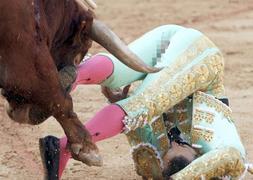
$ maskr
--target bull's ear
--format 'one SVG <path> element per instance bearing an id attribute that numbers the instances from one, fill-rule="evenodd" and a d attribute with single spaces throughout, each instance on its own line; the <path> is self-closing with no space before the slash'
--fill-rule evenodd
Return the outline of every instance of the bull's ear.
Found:
<path id="1" fill-rule="evenodd" d="M 86 21 L 82 21 L 80 27 L 81 31 L 84 29 L 86 25 Z"/>
<path id="2" fill-rule="evenodd" d="M 83 20 L 83 22 L 82 20 L 79 26 L 77 34 L 76 39 L 80 44 L 82 44 L 83 34 L 85 31 L 86 25 L 86 21 Z"/>
<path id="3" fill-rule="evenodd" d="M 89 36 L 90 38 L 91 29 L 92 23 L 93 21 L 86 20 L 82 20 L 79 26 L 79 30 L 78 31 L 80 40 L 83 42 L 84 39 L 82 38 L 85 36 Z"/>
<path id="4" fill-rule="evenodd" d="M 92 44 L 92 41 L 90 40 L 85 39 L 87 38 L 87 34 L 89 33 L 87 26 L 89 26 L 90 25 L 86 22 L 88 21 L 82 20 L 79 25 L 78 30 L 76 33 L 75 40 L 74 38 L 75 43 L 74 44 L 78 46 L 82 49 L 82 47 L 85 47 L 85 51 L 83 50 L 79 51 L 77 55 L 75 56 L 74 60 L 74 64 L 76 65 L 80 63 L 83 59 L 83 58 L 87 52 L 87 48 L 90 48 Z"/>

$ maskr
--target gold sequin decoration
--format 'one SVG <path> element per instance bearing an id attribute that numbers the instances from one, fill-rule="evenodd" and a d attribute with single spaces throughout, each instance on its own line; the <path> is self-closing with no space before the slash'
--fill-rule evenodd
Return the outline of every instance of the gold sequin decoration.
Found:
<path id="1" fill-rule="evenodd" d="M 188 99 L 186 99 L 182 101 L 181 102 L 174 106 L 174 112 L 176 119 L 179 123 L 184 121 L 187 120 L 188 111 L 187 107 Z"/>
<path id="2" fill-rule="evenodd" d="M 194 112 L 194 117 L 193 115 L 194 121 L 194 122 L 198 124 L 199 123 L 202 121 L 204 121 L 210 124 L 212 124 L 214 121 L 214 114 L 213 114 L 209 112 L 204 111 L 197 109 L 195 109 Z"/>
<path id="3" fill-rule="evenodd" d="M 133 148 L 132 155 L 135 165 L 136 170 L 138 174 L 145 177 L 152 178 L 156 177 L 156 179 L 162 179 L 162 174 L 163 164 L 158 152 L 157 151 L 155 148 L 149 145 L 145 144 L 141 144 Z"/>
<path id="4" fill-rule="evenodd" d="M 142 142 L 136 131 L 137 130 L 131 130 L 133 131 L 129 131 L 126 135 L 127 138 L 130 145 L 133 146 L 137 145 L 138 144 L 142 143 Z"/>
<path id="5" fill-rule="evenodd" d="M 213 140 L 214 133 L 211 131 L 203 129 L 199 130 L 201 129 L 197 129 L 193 128 L 192 133 L 192 139 L 191 139 L 193 144 L 196 144 L 202 137 L 205 141 L 210 142 L 211 142 L 212 138 Z"/>
<path id="6" fill-rule="evenodd" d="M 153 118 L 151 125 L 152 131 L 153 134 L 157 136 L 158 135 L 157 139 L 160 145 L 159 149 L 161 149 L 163 154 L 160 155 L 163 156 L 168 150 L 169 146 L 169 142 L 167 134 L 166 134 L 167 132 L 162 116 L 160 116 L 158 117 Z"/>
<path id="7" fill-rule="evenodd" d="M 161 158 L 162 157 L 166 154 L 169 149 L 169 140 L 167 135 L 165 134 L 164 134 L 158 138 L 158 141 L 160 145 L 160 149 L 162 149 L 163 154 L 161 154 Z"/>
<path id="8" fill-rule="evenodd" d="M 182 113 L 178 113 L 177 116 L 177 121 L 180 122 L 185 122 L 183 121 L 187 120 L 187 112 L 180 112 Z"/>
<path id="9" fill-rule="evenodd" d="M 212 89 L 207 87 L 219 76 L 219 72 L 223 72 L 223 60 L 222 56 L 218 50 L 216 54 L 210 55 L 206 57 L 200 62 L 185 71 L 181 70 L 187 65 L 192 62 L 193 59 L 199 56 L 202 52 L 208 48 L 215 47 L 212 42 L 205 37 L 203 37 L 196 41 L 198 42 L 193 43 L 192 47 L 188 49 L 185 53 L 176 60 L 175 59 L 175 63 L 164 69 L 159 72 L 160 78 L 153 82 L 150 86 L 145 89 L 143 93 L 135 95 L 131 97 L 126 101 L 119 105 L 125 110 L 130 117 L 139 119 L 137 118 L 141 115 L 135 112 L 141 109 L 147 113 L 147 119 L 150 123 L 152 117 L 157 116 L 161 114 L 193 93 L 197 90 L 202 89 Z"/>
<path id="10" fill-rule="evenodd" d="M 218 98 L 221 97 L 225 96 L 224 95 L 225 90 L 224 85 L 224 71 L 220 71 L 219 74 L 219 76 L 215 79 L 211 85 L 212 86 L 212 90 L 209 92 L 207 92 L 207 94 L 211 94 Z"/>
<path id="11" fill-rule="evenodd" d="M 215 99 L 214 97 L 207 94 L 203 93 L 199 91 L 194 94 L 194 103 L 199 104 L 206 103 L 208 107 L 214 108 L 217 112 L 222 113 L 228 120 L 232 122 L 232 111 L 228 106 L 221 102 Z"/>
<path id="12" fill-rule="evenodd" d="M 189 119 L 185 121 L 180 123 L 178 126 L 178 127 L 183 134 L 187 135 L 187 138 L 189 133 L 190 135 L 191 129 L 191 119 Z"/>
<path id="13" fill-rule="evenodd" d="M 191 114 L 189 114 L 189 110 L 188 108 L 192 106 L 191 105 L 188 107 L 188 103 L 191 103 L 189 99 L 187 98 L 182 101 L 167 111 L 167 115 L 169 122 L 171 122 L 170 126 L 167 125 L 167 129 L 168 131 L 173 127 L 176 125 L 180 130 L 182 133 L 186 134 L 190 133 L 191 129 Z"/>
<path id="14" fill-rule="evenodd" d="M 193 180 L 210 179 L 216 177 L 230 176 L 233 178 L 238 178 L 244 172 L 245 168 L 244 163 L 239 151 L 234 148 L 230 147 L 228 148 L 224 148 L 210 151 L 192 162 L 192 163 L 182 170 L 172 176 L 173 179 L 180 180 Z"/>
<path id="15" fill-rule="evenodd" d="M 154 118 L 151 124 L 152 129 L 154 134 L 160 134 L 164 132 L 166 132 L 165 126 L 163 121 L 162 117 L 157 117 L 155 118 Z"/>

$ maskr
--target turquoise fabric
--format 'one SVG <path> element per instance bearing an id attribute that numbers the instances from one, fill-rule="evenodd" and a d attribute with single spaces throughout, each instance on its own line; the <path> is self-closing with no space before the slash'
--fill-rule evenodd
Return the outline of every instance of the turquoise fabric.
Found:
<path id="1" fill-rule="evenodd" d="M 195 41 L 203 35 L 202 33 L 196 30 L 189 28 L 185 28 L 181 26 L 175 25 L 165 25 L 157 28 L 145 34 L 130 44 L 129 48 L 147 64 L 152 66 L 163 67 L 169 67 L 174 63 L 176 58 L 189 48 L 192 44 Z M 131 69 L 119 61 L 117 58 L 110 54 L 106 53 L 98 53 L 102 55 L 109 57 L 112 61 L 114 65 L 114 72 L 108 79 L 104 81 L 101 85 L 114 89 L 127 85 L 139 80 L 144 80 L 134 93 L 134 95 L 138 95 L 148 86 L 153 82 L 160 78 L 160 73 L 155 73 L 147 74 L 138 72 Z M 184 67 L 184 70 L 188 69 L 192 66 L 198 63 L 206 56 L 219 51 L 219 48 L 210 48 L 205 51 L 202 55 L 192 61 L 189 65 Z M 121 106 L 123 104 L 127 103 L 128 99 L 128 98 L 116 103 Z M 132 98 L 133 96 L 129 97 Z"/>
<path id="2" fill-rule="evenodd" d="M 232 116 L 228 117 L 223 112 L 227 111 L 231 111 L 230 115 L 232 114 L 231 110 L 226 105 L 222 103 L 218 100 L 214 98 L 213 98 L 206 94 L 202 96 L 203 95 L 200 95 L 204 93 L 197 93 L 199 94 L 194 94 L 193 103 L 192 130 L 191 135 L 195 134 L 194 133 L 194 126 L 199 126 L 205 128 L 207 128 L 213 130 L 213 133 L 211 141 L 207 141 L 201 136 L 200 135 L 196 143 L 197 144 L 202 145 L 203 148 L 201 149 L 203 153 L 206 153 L 212 150 L 213 150 L 225 147 L 233 147 L 237 149 L 241 154 L 244 159 L 245 159 L 246 153 L 243 144 L 242 144 L 238 133 L 234 123 L 233 122 Z M 212 122 L 208 122 L 204 117 L 200 119 L 196 119 L 195 117 L 198 117 L 198 112 L 211 114 L 213 117 L 213 121 Z M 196 96 L 201 96 L 204 98 L 207 97 L 208 101 L 202 101 L 201 103 L 197 103 L 195 99 L 199 97 Z M 216 108 L 215 110 L 215 105 L 219 106 L 219 112 Z"/>
<path id="3" fill-rule="evenodd" d="M 129 43 L 129 48 L 139 57 L 147 64 L 153 66 L 158 66 L 158 62 L 164 61 L 164 56 L 166 59 L 170 58 L 172 60 L 173 56 L 171 52 L 176 55 L 181 54 L 178 51 L 179 47 L 175 47 L 172 45 L 173 49 L 169 52 L 168 51 L 167 46 L 168 43 L 172 44 L 173 39 L 175 39 L 174 35 L 179 31 L 187 30 L 185 28 L 180 26 L 174 25 L 166 25 L 157 28 L 145 34 L 130 44 Z M 106 53 L 98 53 L 105 56 L 110 58 L 114 64 L 114 71 L 112 75 L 106 80 L 100 85 L 102 85 L 113 89 L 130 84 L 133 82 L 144 79 L 147 74 L 138 72 L 131 69 L 119 61 L 117 58 L 110 54 Z M 169 58 L 167 53 L 171 53 Z M 163 55 L 166 53 L 166 56 Z M 189 44 L 189 39 L 188 42 Z"/>
<path id="4" fill-rule="evenodd" d="M 143 60 L 146 64 L 158 67 L 173 68 L 176 60 L 181 54 L 188 50 L 195 41 L 203 37 L 202 33 L 196 30 L 175 25 L 166 25 L 157 28 L 147 33 L 129 45 L 130 49 Z M 149 74 L 140 73 L 133 70 L 121 63 L 118 59 L 111 55 L 106 53 L 99 53 L 110 58 L 114 65 L 114 73 L 106 80 L 101 84 L 112 89 L 121 87 L 132 83 L 139 80 L 144 80 L 141 84 L 134 93 L 134 94 L 127 98 L 116 103 L 124 109 L 124 105 L 132 98 L 135 96 L 141 96 L 145 89 L 153 83 L 162 78 L 161 76 L 161 71 L 157 73 Z M 233 123 L 227 124 L 220 120 L 219 123 L 215 123 L 213 127 L 218 137 L 212 145 L 212 143 L 200 142 L 204 147 L 204 152 L 207 152 L 213 149 L 219 148 L 225 141 L 227 146 L 235 146 L 239 144 L 239 150 L 245 158 L 245 152 L 235 128 Z M 219 48 L 211 47 L 207 48 L 189 63 L 181 67 L 181 69 L 169 79 L 164 80 L 165 83 L 170 83 L 171 81 L 175 81 L 175 78 L 183 73 L 188 73 L 191 69 L 191 68 L 200 63 L 208 56 L 219 53 Z M 150 127 L 146 126 L 145 128 L 139 129 L 136 131 L 144 142 L 148 142 L 156 146 L 156 138 L 152 133 Z M 132 112 L 126 112 L 130 117 L 134 117 L 145 112 L 145 106 L 144 109 L 140 108 L 136 109 Z M 191 116 L 192 106 L 188 106 L 188 117 L 189 125 L 191 125 Z M 206 88 L 206 93 L 212 94 L 212 86 Z M 182 130 L 178 121 L 175 121 L 175 125 L 179 126 L 179 129 Z M 235 137 L 232 142 L 230 139 L 231 137 Z M 190 137 L 190 133 L 185 135 Z M 222 143 L 221 140 L 221 136 L 223 136 Z M 164 107 L 168 109 L 172 107 Z M 223 126 L 226 126 L 225 131 Z M 158 91 L 153 93 L 159 93 Z"/>
<path id="5" fill-rule="evenodd" d="M 206 47 L 203 52 L 198 52 L 197 47 L 195 47 L 195 42 L 203 38 L 204 36 L 202 33 L 196 30 L 187 28 L 178 28 L 176 33 L 173 28 L 173 33 L 165 33 L 171 31 L 171 26 L 162 26 L 147 34 L 151 37 L 155 37 L 159 37 L 165 41 L 160 41 L 159 47 L 162 47 L 162 44 L 166 41 L 171 43 L 166 49 L 162 50 L 154 50 L 157 52 L 159 51 L 161 54 L 161 58 L 156 57 L 157 62 L 155 66 L 160 67 L 164 67 L 164 69 L 157 73 L 151 73 L 146 75 L 141 84 L 131 96 L 116 103 L 124 109 L 130 118 L 134 118 L 149 111 L 148 107 L 144 106 L 140 106 L 133 111 L 129 111 L 124 107 L 129 101 L 134 99 L 138 96 L 143 96 L 140 94 L 148 94 L 147 88 L 151 89 L 152 88 L 154 89 L 153 93 L 149 93 L 149 97 L 155 97 L 159 96 L 159 92 L 156 91 L 158 86 L 162 88 L 168 87 L 171 83 L 175 83 L 178 77 L 184 74 L 189 74 L 192 68 L 200 64 L 208 57 L 220 53 L 219 49 L 215 47 Z M 177 64 L 178 58 L 188 50 L 191 48 L 193 52 L 199 55 L 193 59 L 190 59 L 191 61 L 182 65 L 178 71 L 170 77 L 164 77 L 164 71 L 168 71 L 167 69 L 177 68 Z M 211 84 L 211 78 L 209 82 L 202 83 L 206 87 L 196 87 L 196 89 L 185 96 L 184 98 L 191 94 L 196 90 L 201 88 L 208 89 L 208 85 L 206 84 Z M 153 85 L 155 81 L 161 80 L 162 79 L 161 84 L 156 84 L 156 86 Z M 131 75 L 124 77 L 128 80 L 131 76 Z M 164 111 L 166 111 L 170 107 L 164 107 Z M 144 41 L 143 44 L 149 43 L 148 41 Z M 150 38 L 150 42 L 153 42 L 151 38 Z M 213 93 L 210 90 L 209 94 Z M 114 77 L 117 75 L 115 73 Z M 176 104 L 180 102 L 175 102 Z M 145 52 L 142 53 L 145 54 Z M 142 100 L 145 101 L 145 99 Z"/>

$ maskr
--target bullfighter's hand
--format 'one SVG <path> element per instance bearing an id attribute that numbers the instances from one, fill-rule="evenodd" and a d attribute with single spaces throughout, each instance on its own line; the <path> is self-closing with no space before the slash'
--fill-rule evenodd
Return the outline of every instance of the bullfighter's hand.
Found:
<path id="1" fill-rule="evenodd" d="M 119 88 L 120 89 L 113 90 L 107 87 L 101 86 L 101 90 L 104 95 L 108 100 L 110 103 L 114 103 L 121 100 L 126 98 L 128 94 L 129 90 L 131 86 L 132 85 L 129 85 L 125 87 L 124 86 L 123 90 Z"/>

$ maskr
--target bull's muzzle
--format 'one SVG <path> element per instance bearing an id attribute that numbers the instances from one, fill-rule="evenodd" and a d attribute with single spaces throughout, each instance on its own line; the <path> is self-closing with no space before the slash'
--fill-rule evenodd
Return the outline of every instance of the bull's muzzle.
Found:
<path id="1" fill-rule="evenodd" d="M 34 106 L 27 104 L 22 105 L 18 106 L 11 106 L 10 104 L 5 108 L 7 109 L 7 113 L 10 118 L 16 122 L 23 124 L 37 125 L 40 124 L 46 120 L 50 115 L 50 113 L 47 113 L 37 106 Z"/>
<path id="2" fill-rule="evenodd" d="M 29 115 L 30 107 L 27 105 L 18 106 L 14 107 L 12 105 L 8 104 L 8 106 L 6 108 L 8 116 L 13 120 L 19 123 L 25 124 L 29 124 Z"/>

